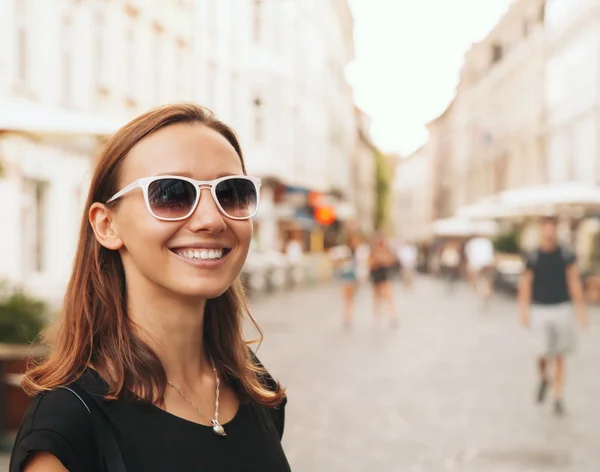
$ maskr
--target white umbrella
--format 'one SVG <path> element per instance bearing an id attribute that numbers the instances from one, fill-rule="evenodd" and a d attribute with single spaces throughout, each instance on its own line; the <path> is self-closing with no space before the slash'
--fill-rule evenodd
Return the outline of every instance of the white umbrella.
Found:
<path id="1" fill-rule="evenodd" d="M 499 227 L 496 222 L 488 220 L 480 220 L 476 221 L 460 217 L 454 217 L 456 218 L 451 218 L 436 220 L 433 225 L 434 234 L 438 236 L 456 236 L 456 237 L 477 235 L 492 236 L 498 233 Z"/>

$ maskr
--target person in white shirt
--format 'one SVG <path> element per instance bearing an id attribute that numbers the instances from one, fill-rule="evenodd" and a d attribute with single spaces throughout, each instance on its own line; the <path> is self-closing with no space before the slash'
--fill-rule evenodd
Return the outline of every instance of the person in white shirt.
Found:
<path id="1" fill-rule="evenodd" d="M 403 282 L 408 289 L 412 288 L 414 277 L 414 273 L 416 269 L 418 261 L 418 251 L 416 246 L 408 243 L 404 244 L 401 244 L 398 250 L 398 256 L 401 266 Z"/>
<path id="2" fill-rule="evenodd" d="M 471 285 L 476 293 L 484 298 L 484 300 L 489 300 L 493 295 L 495 260 L 494 248 L 492 242 L 486 237 L 477 236 L 468 241 L 465 247 L 465 251 L 468 267 L 468 272 Z"/>

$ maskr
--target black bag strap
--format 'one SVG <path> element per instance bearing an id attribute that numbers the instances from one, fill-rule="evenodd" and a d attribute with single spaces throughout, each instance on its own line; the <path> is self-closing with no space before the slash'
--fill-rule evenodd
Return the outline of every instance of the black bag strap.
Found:
<path id="1" fill-rule="evenodd" d="M 105 415 L 95 403 L 88 392 L 83 388 L 76 384 L 72 384 L 68 387 L 60 387 L 71 392 L 81 401 L 91 416 L 93 426 L 96 436 L 99 449 L 104 459 L 107 472 L 127 472 L 125 464 L 113 430 L 108 420 Z"/>

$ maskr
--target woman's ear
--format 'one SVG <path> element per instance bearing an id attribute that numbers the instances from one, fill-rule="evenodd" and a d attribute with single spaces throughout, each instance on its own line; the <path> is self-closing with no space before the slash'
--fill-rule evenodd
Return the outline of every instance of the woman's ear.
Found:
<path id="1" fill-rule="evenodd" d="M 96 238 L 99 243 L 106 248 L 112 250 L 118 250 L 122 248 L 124 244 L 119 234 L 115 222 L 113 218 L 114 214 L 103 204 L 95 202 L 90 208 L 88 215 L 89 221 L 94 232 Z"/>

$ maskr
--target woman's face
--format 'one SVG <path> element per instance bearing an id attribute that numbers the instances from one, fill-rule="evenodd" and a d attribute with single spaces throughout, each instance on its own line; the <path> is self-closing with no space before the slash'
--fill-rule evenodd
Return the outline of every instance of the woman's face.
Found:
<path id="1" fill-rule="evenodd" d="M 142 191 L 138 188 L 122 197 L 114 210 L 113 220 L 122 241 L 120 252 L 125 269 L 128 288 L 132 286 L 152 287 L 186 297 L 205 299 L 217 297 L 226 291 L 240 273 L 247 256 L 252 236 L 252 224 L 250 220 L 232 220 L 221 214 L 212 197 L 209 189 L 202 187 L 199 204 L 190 217 L 182 221 L 162 221 L 153 217 L 146 207 Z M 118 184 L 119 190 L 137 179 L 162 174 L 183 174 L 194 179 L 206 181 L 229 175 L 243 175 L 240 158 L 232 146 L 222 135 L 208 127 L 199 123 L 189 124 L 170 125 L 148 136 L 135 145 L 125 159 Z M 222 259 L 207 265 L 189 258 L 190 251 L 201 251 L 207 249 L 224 248 Z"/>

